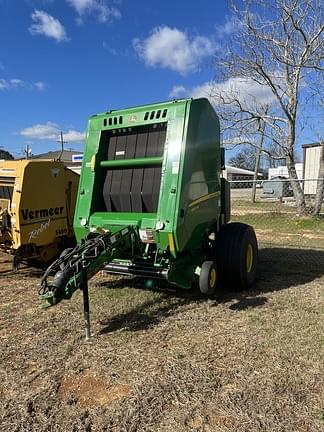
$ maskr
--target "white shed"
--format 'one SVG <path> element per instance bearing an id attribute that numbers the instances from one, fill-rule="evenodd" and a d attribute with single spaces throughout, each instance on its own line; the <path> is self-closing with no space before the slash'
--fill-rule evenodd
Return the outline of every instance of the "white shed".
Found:
<path id="1" fill-rule="evenodd" d="M 276 177 L 284 177 L 288 179 L 289 177 L 287 166 L 278 166 L 280 167 L 273 168 L 269 168 L 268 175 L 268 179 L 270 180 Z M 296 171 L 298 179 L 302 179 L 303 177 L 303 163 L 296 163 L 295 166 Z"/>
<path id="2" fill-rule="evenodd" d="M 304 185 L 304 190 L 305 194 L 312 195 L 316 193 L 317 183 L 316 179 L 318 178 L 319 172 L 320 161 L 321 145 L 320 143 L 314 143 L 312 144 L 307 144 L 302 146 L 304 153 L 303 155 L 304 159 L 304 169 L 303 176 L 305 180 Z"/>
<path id="3" fill-rule="evenodd" d="M 227 165 L 225 165 L 225 169 L 223 172 L 223 177 L 229 181 L 249 180 L 253 180 L 254 175 L 254 171 L 252 171 L 240 168 Z M 258 177 L 260 177 L 263 175 L 260 173 L 258 173 Z"/>

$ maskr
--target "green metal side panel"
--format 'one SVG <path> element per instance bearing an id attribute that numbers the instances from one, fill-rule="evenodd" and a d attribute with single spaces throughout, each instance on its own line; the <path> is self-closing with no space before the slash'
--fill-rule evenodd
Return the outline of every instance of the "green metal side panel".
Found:
<path id="1" fill-rule="evenodd" d="M 173 230 L 178 251 L 197 248 L 201 246 L 202 238 L 206 237 L 206 233 L 216 228 L 220 217 L 221 194 L 220 177 L 221 165 L 220 134 L 218 117 L 206 99 L 192 100 L 188 108 L 187 119 L 184 134 L 178 189 L 177 202 Z"/>

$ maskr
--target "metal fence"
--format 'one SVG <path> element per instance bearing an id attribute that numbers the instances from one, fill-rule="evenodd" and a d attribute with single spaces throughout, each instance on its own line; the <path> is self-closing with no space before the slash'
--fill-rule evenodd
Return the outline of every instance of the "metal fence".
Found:
<path id="1" fill-rule="evenodd" d="M 318 216 L 307 215 L 299 216 L 290 181 L 286 179 L 281 178 L 270 180 L 240 180 L 230 181 L 231 191 L 231 220 L 243 222 L 253 226 L 256 232 L 260 249 L 263 255 L 267 252 L 272 255 L 277 252 L 278 257 L 286 257 L 290 254 L 296 262 L 310 262 L 318 266 L 320 260 L 324 266 L 324 202 Z M 313 205 L 318 182 L 318 179 L 298 180 L 304 192 L 306 203 L 309 208 Z"/>

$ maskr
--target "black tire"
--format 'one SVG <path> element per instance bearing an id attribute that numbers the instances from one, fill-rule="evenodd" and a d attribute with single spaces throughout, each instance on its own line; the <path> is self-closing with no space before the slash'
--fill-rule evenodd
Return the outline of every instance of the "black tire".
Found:
<path id="1" fill-rule="evenodd" d="M 254 230 L 251 226 L 242 223 L 234 222 L 223 226 L 218 233 L 216 240 L 216 260 L 219 273 L 219 278 L 222 285 L 227 288 L 235 290 L 241 290 L 246 289 L 252 285 L 256 280 L 258 259 L 258 248 L 257 241 Z"/>
<path id="2" fill-rule="evenodd" d="M 200 292 L 204 294 L 205 295 L 210 296 L 214 294 L 216 289 L 217 279 L 217 270 L 216 263 L 212 261 L 204 261 L 202 265 L 200 274 L 199 279 L 199 286 Z"/>

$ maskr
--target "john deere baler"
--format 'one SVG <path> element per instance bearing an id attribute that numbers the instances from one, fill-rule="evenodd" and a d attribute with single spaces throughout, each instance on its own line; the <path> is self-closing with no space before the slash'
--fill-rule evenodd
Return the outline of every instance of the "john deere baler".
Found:
<path id="1" fill-rule="evenodd" d="M 246 225 L 236 223 L 228 224 L 230 217 L 230 199 L 228 183 L 221 176 L 224 159 L 220 143 L 219 119 L 207 99 L 185 99 L 175 101 L 108 112 L 92 116 L 89 120 L 86 143 L 74 221 L 74 229 L 78 243 L 74 250 L 69 250 L 47 270 L 42 281 L 42 293 L 50 306 L 68 297 L 90 277 L 104 267 L 108 272 L 139 275 L 149 278 L 162 278 L 180 287 L 190 288 L 196 280 L 204 294 L 213 294 L 218 279 L 234 288 L 246 287 L 255 281 L 257 258 L 257 244 L 253 229 Z"/>

